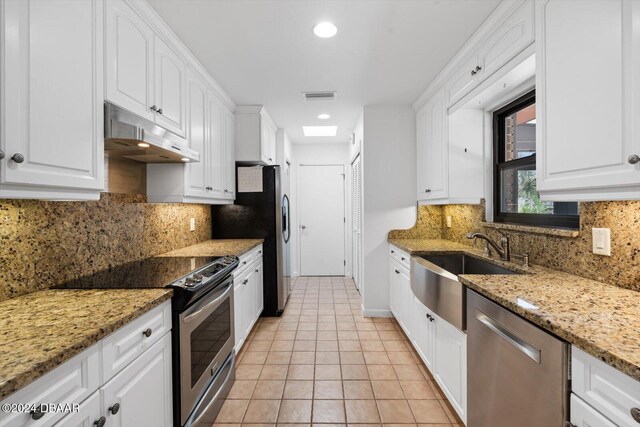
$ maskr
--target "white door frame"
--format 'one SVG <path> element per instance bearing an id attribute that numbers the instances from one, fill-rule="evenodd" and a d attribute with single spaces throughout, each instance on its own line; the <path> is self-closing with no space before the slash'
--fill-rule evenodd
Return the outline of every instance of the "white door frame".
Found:
<path id="1" fill-rule="evenodd" d="M 345 165 L 342 163 L 323 163 L 319 164 L 311 163 L 300 163 L 296 165 L 296 199 L 295 203 L 296 209 L 296 220 L 297 246 L 296 250 L 297 254 L 298 275 L 302 278 L 302 242 L 300 230 L 300 225 L 302 224 L 300 204 L 300 189 L 299 185 L 300 177 L 300 168 L 307 166 L 341 166 L 343 171 L 343 184 L 342 188 L 343 202 L 343 215 L 346 219 L 346 207 L 347 205 L 345 184 L 346 182 L 346 176 Z M 347 245 L 346 221 L 343 224 L 343 239 L 345 262 L 347 257 L 350 256 Z M 347 270 L 346 263 L 343 270 L 343 274 L 346 274 Z"/>

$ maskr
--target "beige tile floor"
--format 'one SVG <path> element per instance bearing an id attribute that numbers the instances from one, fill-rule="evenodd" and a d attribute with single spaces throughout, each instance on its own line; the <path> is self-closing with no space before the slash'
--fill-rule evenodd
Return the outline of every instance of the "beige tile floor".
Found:
<path id="1" fill-rule="evenodd" d="M 361 312 L 360 295 L 351 279 L 340 277 L 307 277 L 295 279 L 292 293 L 284 313 L 280 318 L 260 318 L 239 354 L 235 383 L 215 423 L 215 427 L 294 425 L 322 425 L 327 426 L 366 425 L 440 427 L 463 426 L 395 321 L 388 318 L 365 318 Z"/>

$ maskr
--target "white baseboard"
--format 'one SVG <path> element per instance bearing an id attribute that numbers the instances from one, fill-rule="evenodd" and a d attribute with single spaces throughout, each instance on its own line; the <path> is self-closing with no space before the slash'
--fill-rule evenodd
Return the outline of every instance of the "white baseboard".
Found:
<path id="1" fill-rule="evenodd" d="M 388 309 L 365 309 L 364 306 L 361 306 L 362 311 L 364 316 L 367 317 L 393 317 L 393 316 L 392 312 Z"/>

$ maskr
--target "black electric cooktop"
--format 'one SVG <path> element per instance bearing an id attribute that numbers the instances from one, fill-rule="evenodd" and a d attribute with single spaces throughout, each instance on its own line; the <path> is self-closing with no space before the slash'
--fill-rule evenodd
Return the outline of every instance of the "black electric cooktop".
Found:
<path id="1" fill-rule="evenodd" d="M 181 278 L 223 257 L 153 257 L 137 261 L 131 262 L 94 273 L 63 284 L 55 287 L 61 289 L 106 289 L 141 288 L 160 288 L 169 286 Z"/>

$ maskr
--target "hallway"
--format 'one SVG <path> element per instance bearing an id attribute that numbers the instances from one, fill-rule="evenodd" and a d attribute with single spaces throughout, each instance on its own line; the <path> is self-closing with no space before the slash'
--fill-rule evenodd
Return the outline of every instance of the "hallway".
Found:
<path id="1" fill-rule="evenodd" d="M 238 357 L 235 383 L 216 421 L 216 426 L 255 424 L 269 425 L 292 424 L 304 425 L 317 424 L 420 425 L 424 427 L 452 427 L 462 426 L 435 383 L 429 378 L 429 374 L 394 320 L 390 318 L 364 318 L 361 313 L 359 293 L 351 278 L 335 277 L 297 277 L 290 298 L 282 318 L 261 318 L 254 328 Z"/>

